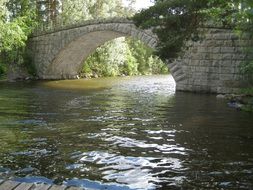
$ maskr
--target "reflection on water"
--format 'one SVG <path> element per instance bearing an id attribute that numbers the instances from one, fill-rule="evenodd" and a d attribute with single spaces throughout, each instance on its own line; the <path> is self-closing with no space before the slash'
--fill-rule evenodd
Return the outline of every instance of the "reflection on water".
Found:
<path id="1" fill-rule="evenodd" d="M 124 190 L 137 189 L 248 189 L 253 188 L 253 141 L 252 114 L 240 112 L 227 107 L 225 102 L 216 99 L 214 95 L 183 93 L 175 93 L 175 85 L 171 76 L 147 76 L 143 77 L 129 77 L 86 80 L 37 82 L 25 83 L 0 83 L 0 179 L 12 178 L 18 181 L 54 183 L 98 189 Z"/>

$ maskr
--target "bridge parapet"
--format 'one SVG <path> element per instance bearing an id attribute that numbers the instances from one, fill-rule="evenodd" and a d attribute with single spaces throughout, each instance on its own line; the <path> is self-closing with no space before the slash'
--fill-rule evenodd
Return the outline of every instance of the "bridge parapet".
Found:
<path id="1" fill-rule="evenodd" d="M 39 35 L 44 35 L 60 31 L 65 30 L 92 25 L 104 24 L 108 24 L 112 23 L 116 24 L 117 23 L 134 24 L 134 22 L 126 18 L 117 17 L 113 17 L 113 18 L 100 19 L 75 21 L 71 23 L 65 23 L 60 19 L 56 20 L 56 22 L 54 23 L 52 22 L 44 24 L 39 25 L 34 32 L 33 31 L 32 37 L 41 36 Z"/>

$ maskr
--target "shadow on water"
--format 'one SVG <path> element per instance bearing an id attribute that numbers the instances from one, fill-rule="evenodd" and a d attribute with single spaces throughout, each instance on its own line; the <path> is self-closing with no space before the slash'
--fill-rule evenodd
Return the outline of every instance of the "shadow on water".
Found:
<path id="1" fill-rule="evenodd" d="M 234 110 L 227 107 L 225 102 L 216 99 L 214 95 L 198 94 L 175 92 L 175 85 L 171 76 L 146 76 L 144 77 L 128 77 L 73 81 L 53 81 L 38 83 L 0 84 L 0 144 L 0 178 L 5 179 L 9 178 L 24 182 L 43 182 L 78 186 L 87 188 L 120 190 L 137 189 L 191 189 L 195 188 L 228 189 L 252 189 L 253 173 L 253 140 L 252 115 Z"/>

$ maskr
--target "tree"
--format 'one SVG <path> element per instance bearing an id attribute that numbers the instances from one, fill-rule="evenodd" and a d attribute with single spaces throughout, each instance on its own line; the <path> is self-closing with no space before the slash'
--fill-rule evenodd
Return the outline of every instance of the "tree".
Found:
<path id="1" fill-rule="evenodd" d="M 32 3 L 28 0 L 23 0 L 19 1 L 13 0 L 0 0 L 0 7 L 2 11 L 0 13 L 0 74 L 6 70 L 7 65 L 12 64 L 19 64 L 23 63 L 24 48 L 29 35 L 30 35 L 36 25 L 35 16 L 35 10 Z"/>
<path id="2" fill-rule="evenodd" d="M 250 24 L 252 32 L 252 0 L 181 0 L 156 0 L 154 6 L 137 14 L 133 18 L 137 26 L 141 26 L 143 28 L 152 28 L 153 30 L 158 36 L 160 40 L 158 46 L 158 55 L 164 59 L 174 59 L 179 55 L 184 44 L 188 39 L 197 40 L 198 38 L 198 28 L 210 21 L 215 24 L 221 24 L 225 27 L 232 27 L 244 29 L 249 28 Z"/>
<path id="3" fill-rule="evenodd" d="M 48 23 L 52 22 L 55 23 L 57 19 L 57 18 L 61 11 L 61 0 L 36 0 L 36 4 L 37 18 L 38 21 L 43 23 L 44 22 Z"/>
<path id="4" fill-rule="evenodd" d="M 133 14 L 133 10 L 124 7 L 122 1 L 123 0 L 62 0 L 62 8 L 61 19 L 62 19 L 64 23 L 71 23 L 77 21 L 81 21 L 94 19 L 116 17 L 125 17 L 130 16 Z"/>
<path id="5" fill-rule="evenodd" d="M 29 9 L 29 2 L 28 0 L 24 0 L 20 1 L 20 6 L 10 6 L 11 1 L 8 2 L 8 5 L 6 0 L 1 0 L 0 2 L 0 6 L 3 11 L 0 12 L 0 43 L 1 41 L 0 48 L 0 52 L 6 51 L 10 51 L 13 49 L 17 49 L 25 46 L 25 43 L 27 39 L 27 36 L 32 32 L 33 28 L 36 24 L 33 20 L 35 15 L 32 9 Z M 13 4 L 12 5 L 16 3 L 17 2 L 12 2 Z"/>

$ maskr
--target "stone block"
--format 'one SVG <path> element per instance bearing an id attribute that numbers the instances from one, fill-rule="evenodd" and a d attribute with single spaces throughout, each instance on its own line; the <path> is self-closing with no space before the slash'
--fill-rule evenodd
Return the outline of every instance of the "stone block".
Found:
<path id="1" fill-rule="evenodd" d="M 246 58 L 246 54 L 242 53 L 236 53 L 238 54 L 233 54 L 232 57 L 233 60 L 245 60 Z"/>
<path id="2" fill-rule="evenodd" d="M 251 41 L 253 40 L 249 40 L 241 39 L 236 42 L 240 45 L 237 45 L 241 47 L 246 47 L 251 46 L 253 42 Z"/>
<path id="3" fill-rule="evenodd" d="M 210 74 L 215 73 L 215 74 L 219 72 L 219 67 L 209 67 L 209 71 L 208 71 Z"/>
<path id="4" fill-rule="evenodd" d="M 105 30 L 109 30 L 110 27 L 108 23 L 104 23 L 99 25 L 101 25 L 101 26 L 100 30 L 104 31 Z"/>
<path id="5" fill-rule="evenodd" d="M 219 74 L 215 73 L 214 73 L 210 75 L 209 74 L 208 79 L 213 81 L 211 85 L 213 85 L 213 83 L 215 83 L 216 87 L 219 82 Z"/>
<path id="6" fill-rule="evenodd" d="M 233 74 L 229 73 L 228 74 L 220 73 L 220 78 L 218 78 L 222 81 L 233 80 Z"/>
<path id="7" fill-rule="evenodd" d="M 222 43 L 224 44 L 220 44 L 226 47 L 233 47 L 237 46 L 236 43 L 237 45 L 237 41 L 233 40 L 234 41 L 230 40 L 226 40 Z"/>
<path id="8" fill-rule="evenodd" d="M 231 74 L 231 76 L 234 72 L 234 68 L 232 67 L 222 67 L 220 71 L 221 74 Z"/>
<path id="9" fill-rule="evenodd" d="M 132 28 L 130 33 L 132 38 L 137 38 L 138 34 L 138 30 L 137 30 L 134 28 Z"/>
<path id="10" fill-rule="evenodd" d="M 238 67 L 237 68 L 244 62 L 241 60 L 233 60 L 232 63 L 234 66 L 234 67 Z"/>
<path id="11" fill-rule="evenodd" d="M 147 43 L 148 39 L 150 39 L 149 35 L 148 35 L 145 33 L 143 33 L 141 40 L 142 42 Z"/>
<path id="12" fill-rule="evenodd" d="M 119 24 L 118 29 L 119 32 L 125 33 L 125 26 L 123 24 Z"/>
<path id="13" fill-rule="evenodd" d="M 203 46 L 201 46 L 197 48 L 193 48 L 191 49 L 192 53 L 198 53 L 196 52 L 201 53 L 209 53 L 210 51 L 209 47 Z"/>
<path id="14" fill-rule="evenodd" d="M 220 53 L 221 51 L 221 47 L 212 47 L 211 52 L 214 53 Z"/>
<path id="15" fill-rule="evenodd" d="M 234 40 L 238 40 L 239 38 L 239 36 L 238 35 L 234 33 L 230 33 L 228 40 L 229 39 Z"/>
<path id="16" fill-rule="evenodd" d="M 211 47 L 215 47 L 216 45 L 216 41 L 209 39 L 210 40 L 206 40 L 203 44 L 203 46 Z"/>
<path id="17" fill-rule="evenodd" d="M 220 63 L 220 67 L 233 67 L 233 61 L 231 60 L 222 60 Z"/>
<path id="18" fill-rule="evenodd" d="M 200 60 L 198 59 L 191 59 L 190 64 L 192 66 L 199 66 L 200 64 Z"/>
<path id="19" fill-rule="evenodd" d="M 205 40 L 213 40 L 213 35 L 211 34 L 207 34 L 204 36 Z"/>
<path id="20" fill-rule="evenodd" d="M 220 50 L 221 53 L 235 53 L 236 52 L 236 48 L 234 47 L 221 47 Z"/>
<path id="21" fill-rule="evenodd" d="M 229 35 L 225 33 L 216 33 L 218 34 L 213 34 L 212 37 L 212 39 L 217 40 L 226 40 L 230 38 L 230 35 Z"/>
<path id="22" fill-rule="evenodd" d="M 223 53 L 221 59 L 224 60 L 229 60 L 233 59 L 233 54 L 229 53 Z"/>

